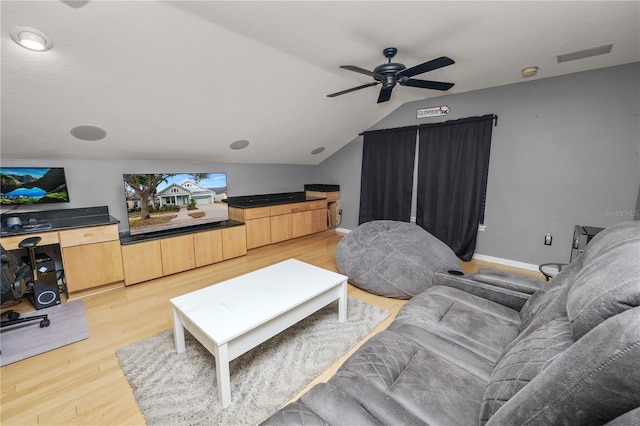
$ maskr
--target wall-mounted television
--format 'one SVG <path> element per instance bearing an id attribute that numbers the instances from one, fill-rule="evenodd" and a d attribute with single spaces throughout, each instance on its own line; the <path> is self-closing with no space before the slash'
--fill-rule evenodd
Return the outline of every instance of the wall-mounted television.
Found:
<path id="1" fill-rule="evenodd" d="M 158 174 L 124 174 L 123 179 L 128 215 L 129 231 L 131 235 L 155 232 L 225 221 L 229 219 L 227 199 L 227 178 L 226 173 L 162 173 Z"/>
<path id="2" fill-rule="evenodd" d="M 47 168 L 47 167 L 26 168 L 10 167 L 0 167 L 0 191 L 1 193 L 0 204 L 4 205 L 53 203 L 70 202 L 69 198 L 67 185 L 64 168 L 58 167 Z"/>

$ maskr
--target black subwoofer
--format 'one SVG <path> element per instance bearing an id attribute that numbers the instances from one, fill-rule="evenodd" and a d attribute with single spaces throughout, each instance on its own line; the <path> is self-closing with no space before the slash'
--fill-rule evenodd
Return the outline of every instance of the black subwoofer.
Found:
<path id="1" fill-rule="evenodd" d="M 33 286 L 33 291 L 30 297 L 32 303 L 37 310 L 49 307 L 60 304 L 60 300 L 59 289 L 57 285 L 53 285 L 41 283 Z"/>

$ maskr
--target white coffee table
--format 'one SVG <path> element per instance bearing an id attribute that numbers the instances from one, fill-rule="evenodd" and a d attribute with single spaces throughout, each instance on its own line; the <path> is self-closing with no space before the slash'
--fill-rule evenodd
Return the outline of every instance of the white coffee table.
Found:
<path id="1" fill-rule="evenodd" d="M 171 299 L 174 316 L 174 332 L 176 348 L 179 354 L 185 350 L 184 328 L 188 330 L 205 348 L 215 356 L 218 394 L 221 405 L 226 408 L 231 402 L 229 362 L 335 300 L 339 300 L 338 321 L 345 322 L 347 315 L 347 277 L 294 259 L 290 259 L 256 271 Z"/>

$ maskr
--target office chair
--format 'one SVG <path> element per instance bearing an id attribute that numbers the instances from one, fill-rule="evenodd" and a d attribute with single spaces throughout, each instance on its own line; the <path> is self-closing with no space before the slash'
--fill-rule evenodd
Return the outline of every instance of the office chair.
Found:
<path id="1" fill-rule="evenodd" d="M 16 257 L 12 254 L 8 252 L 0 244 L 1 276 L 1 285 L 0 302 L 3 307 L 9 302 L 16 304 L 21 302 L 21 299 L 27 291 L 27 287 L 33 287 L 37 282 L 37 275 L 33 275 L 29 265 L 24 264 L 20 265 Z M 8 310 L 0 315 L 1 318 L 8 317 L 0 321 L 0 329 L 6 327 L 26 322 L 39 321 L 41 327 L 49 327 L 50 321 L 47 314 L 24 317 L 20 317 L 19 313 L 12 310 Z M 33 248 L 40 241 L 40 237 L 34 237 L 26 239 L 21 244 L 26 241 L 26 245 Z"/>

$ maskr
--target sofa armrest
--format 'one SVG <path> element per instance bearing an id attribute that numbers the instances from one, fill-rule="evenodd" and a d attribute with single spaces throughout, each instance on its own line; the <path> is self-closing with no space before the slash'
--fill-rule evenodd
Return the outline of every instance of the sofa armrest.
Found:
<path id="1" fill-rule="evenodd" d="M 457 272 L 463 275 L 457 275 L 447 272 L 439 272 L 433 275 L 433 285 L 440 285 L 453 287 L 513 309 L 519 312 L 532 295 L 530 294 L 516 291 L 489 284 L 476 281 L 470 278 L 473 276 Z"/>
<path id="2" fill-rule="evenodd" d="M 489 269 L 483 268 L 478 270 L 476 273 L 471 275 L 471 278 L 476 281 L 495 286 L 531 295 L 540 289 L 544 282 L 535 278 L 495 269 Z"/>

